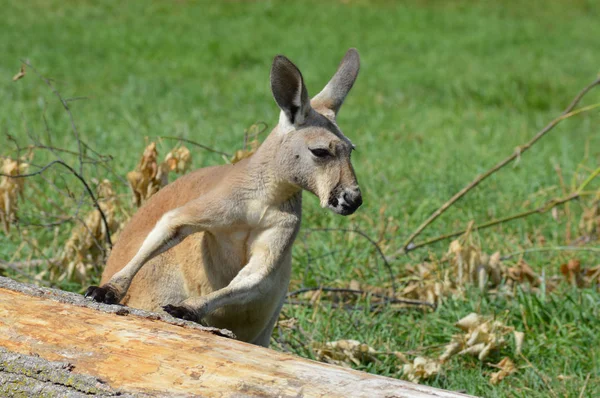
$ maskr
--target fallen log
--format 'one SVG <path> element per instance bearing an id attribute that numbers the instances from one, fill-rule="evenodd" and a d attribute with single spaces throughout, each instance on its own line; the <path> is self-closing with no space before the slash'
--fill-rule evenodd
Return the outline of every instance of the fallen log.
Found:
<path id="1" fill-rule="evenodd" d="M 236 341 L 229 331 L 203 327 L 193 323 L 122 306 L 98 304 L 76 294 L 24 284 L 0 277 L 0 396 L 151 396 L 262 397 L 310 397 L 315 396 L 338 397 L 467 397 L 465 395 L 321 363 Z"/>

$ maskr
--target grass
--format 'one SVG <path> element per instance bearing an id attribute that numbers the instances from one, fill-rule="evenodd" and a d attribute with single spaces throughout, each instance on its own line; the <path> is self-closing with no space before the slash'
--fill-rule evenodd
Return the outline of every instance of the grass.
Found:
<path id="1" fill-rule="evenodd" d="M 361 237 L 341 232 L 313 233 L 308 228 L 357 228 L 385 243 L 386 254 L 391 254 L 427 216 L 475 176 L 509 154 L 564 109 L 579 89 L 594 79 L 600 70 L 600 55 L 597 50 L 599 7 L 591 1 L 476 2 L 411 1 L 406 2 L 372 1 L 289 3 L 274 1 L 238 2 L 95 2 L 55 1 L 3 2 L 0 75 L 2 155 L 14 154 L 14 143 L 5 138 L 8 132 L 21 146 L 31 142 L 28 133 L 62 148 L 77 150 L 66 113 L 45 84 L 30 71 L 20 82 L 9 81 L 19 68 L 21 59 L 27 59 L 43 75 L 51 79 L 64 97 L 88 97 L 70 104 L 79 132 L 89 146 L 111 157 L 116 176 L 94 166 L 85 167 L 86 178 L 111 178 L 123 194 L 127 187 L 118 179 L 134 168 L 147 141 L 163 135 L 178 135 L 230 152 L 241 146 L 244 129 L 260 119 L 273 125 L 279 114 L 269 91 L 268 76 L 272 56 L 282 52 L 300 66 L 311 95 L 323 88 L 348 46 L 360 49 L 362 64 L 360 75 L 339 116 L 340 127 L 358 146 L 353 161 L 366 202 L 356 215 L 344 219 L 319 208 L 316 198 L 305 195 L 303 228 L 294 248 L 294 286 L 346 286 L 353 278 L 371 286 L 389 284 L 389 276 L 371 245 Z M 472 311 L 505 316 L 509 324 L 526 330 L 527 338 L 518 373 L 494 387 L 487 381 L 490 368 L 471 359 L 454 359 L 444 373 L 426 384 L 486 396 L 578 396 L 585 384 L 584 397 L 600 389 L 599 293 L 562 286 L 557 293 L 541 296 L 521 291 L 512 299 L 485 297 L 471 291 L 462 298 L 451 298 L 435 312 L 383 310 L 375 313 L 330 308 L 326 302 L 313 308 L 285 306 L 284 315 L 294 318 L 315 341 L 357 339 L 383 351 L 419 351 L 435 356 L 456 330 L 452 324 Z M 563 193 L 555 167 L 559 167 L 568 187 L 576 187 L 600 162 L 599 112 L 595 111 L 563 122 L 512 167 L 502 170 L 466 196 L 424 232 L 422 239 L 465 227 L 469 220 L 481 222 L 538 206 Z M 581 205 L 571 204 L 572 223 L 567 227 L 565 212 L 560 209 L 558 221 L 546 213 L 480 232 L 475 236 L 484 251 L 506 253 L 538 245 L 565 245 L 567 229 L 577 237 Z M 528 254 L 527 261 L 538 271 L 557 275 L 559 265 L 576 255 L 584 265 L 595 265 L 600 260 L 592 253 L 549 252 Z M 449 242 L 442 242 L 392 262 L 394 274 L 402 274 L 406 266 L 445 252 Z M 394 356 L 383 357 L 362 370 L 395 377 L 399 376 Z M 22 242 L 19 234 L 0 236 L 0 258 L 9 260 Z M 30 233 L 52 257 L 54 229 L 30 227 Z M 194 168 L 224 162 L 218 155 L 194 149 Z M 24 205 L 20 216 L 24 222 L 41 222 L 40 215 Z M 55 182 L 76 191 L 80 188 L 66 176 Z M 599 90 L 586 97 L 583 105 L 600 102 Z M 295 353 L 312 356 L 308 347 L 290 344 Z M 34 160 L 41 165 L 52 156 L 39 152 Z M 58 243 L 68 234 L 68 227 L 56 230 Z M 174 143 L 161 142 L 158 147 L 163 155 Z M 50 190 L 44 180 L 35 180 L 41 190 Z M 82 286 L 62 284 L 63 289 L 79 290 Z M 588 191 L 600 188 L 597 180 L 588 185 Z M 281 332 L 292 342 L 294 332 Z"/>

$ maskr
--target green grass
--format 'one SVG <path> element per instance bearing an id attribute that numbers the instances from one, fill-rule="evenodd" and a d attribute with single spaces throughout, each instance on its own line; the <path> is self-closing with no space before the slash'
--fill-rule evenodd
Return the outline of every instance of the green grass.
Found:
<path id="1" fill-rule="evenodd" d="M 10 81 L 24 58 L 53 82 L 64 97 L 88 97 L 70 104 L 80 135 L 90 147 L 111 157 L 115 175 L 93 165 L 85 166 L 85 178 L 111 178 L 122 194 L 128 191 L 120 178 L 135 167 L 147 141 L 163 135 L 179 135 L 230 152 L 241 146 L 244 129 L 261 119 L 273 126 L 279 113 L 269 91 L 269 68 L 273 55 L 283 52 L 302 69 L 310 94 L 316 94 L 329 79 L 348 46 L 359 48 L 362 64 L 361 73 L 339 116 L 339 125 L 358 147 L 353 161 L 366 202 L 354 217 L 342 218 L 319 208 L 317 200 L 306 194 L 303 227 L 294 249 L 294 286 L 346 286 L 353 278 L 370 285 L 387 285 L 390 277 L 368 241 L 341 232 L 325 233 L 310 232 L 308 228 L 358 228 L 374 238 L 380 235 L 381 220 L 390 218 L 390 227 L 383 234 L 387 254 L 391 254 L 427 216 L 478 174 L 505 157 L 563 110 L 580 88 L 593 80 L 600 71 L 598 46 L 600 9 L 594 1 L 475 2 L 412 1 L 406 2 L 370 1 L 290 3 L 275 1 L 239 2 L 93 2 L 57 1 L 3 2 L 0 35 L 1 154 L 14 155 L 15 144 L 4 136 L 10 133 L 21 146 L 31 142 L 31 135 L 60 148 L 77 149 L 66 113 L 47 86 L 31 71 L 19 82 Z M 326 302 L 316 308 L 285 306 L 284 315 L 296 318 L 316 341 L 356 338 L 382 351 L 423 351 L 434 356 L 442 349 L 426 348 L 446 343 L 456 331 L 452 324 L 475 309 L 484 314 L 505 314 L 509 324 L 519 328 L 528 326 L 524 355 L 534 367 L 518 357 L 519 372 L 495 387 L 487 382 L 490 368 L 468 359 L 452 360 L 445 373 L 427 384 L 487 396 L 578 396 L 588 374 L 587 397 L 600 388 L 598 292 L 561 287 L 558 293 L 540 296 L 520 292 L 514 299 L 480 297 L 472 291 L 463 299 L 450 299 L 436 313 L 407 310 L 399 313 L 390 308 L 374 313 L 329 308 Z M 502 170 L 466 196 L 424 232 L 422 239 L 465 227 L 469 220 L 481 222 L 539 206 L 562 193 L 555 166 L 559 166 L 568 186 L 575 186 L 600 163 L 599 111 L 565 121 L 514 164 Z M 562 209 L 557 222 L 548 214 L 536 215 L 475 234 L 484 251 L 505 253 L 538 245 L 565 245 L 567 222 Z M 549 252 L 529 255 L 526 260 L 537 270 L 555 276 L 561 263 L 576 255 L 585 267 L 599 263 L 598 255 Z M 405 266 L 446 252 L 448 241 L 415 252 L 392 263 L 394 274 L 404 274 Z M 48 256 L 54 256 L 54 229 L 29 227 L 30 237 L 36 238 Z M 362 369 L 379 374 L 398 376 L 397 363 L 390 355 Z M 9 259 L 21 243 L 22 235 L 0 236 L 0 258 Z M 194 168 L 222 163 L 220 156 L 194 149 Z M 45 219 L 24 204 L 20 215 L 24 222 L 42 223 Z M 577 238 L 581 205 L 571 204 L 571 234 Z M 54 172 L 57 184 L 79 194 L 77 182 Z M 600 102 L 600 89 L 585 98 L 583 105 Z M 41 165 L 53 156 L 39 151 L 34 162 Z M 311 356 L 309 348 L 292 345 L 294 352 Z M 69 232 L 65 225 L 56 231 L 59 243 Z M 163 155 L 175 143 L 163 142 L 158 146 Z M 47 182 L 37 179 L 39 188 L 51 192 Z M 63 289 L 79 290 L 81 286 L 62 284 Z M 598 190 L 600 185 L 596 179 L 587 190 Z M 64 211 L 73 214 L 75 200 Z M 20 252 L 27 256 L 28 244 Z"/>

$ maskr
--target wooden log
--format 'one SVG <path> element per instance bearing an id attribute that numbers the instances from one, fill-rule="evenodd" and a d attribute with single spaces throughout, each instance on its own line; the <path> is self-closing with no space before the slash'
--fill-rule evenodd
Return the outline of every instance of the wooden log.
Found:
<path id="1" fill-rule="evenodd" d="M 93 303 L 76 294 L 22 284 L 0 277 L 0 383 L 0 396 L 108 396 L 132 394 L 136 396 L 281 397 L 467 397 L 460 394 L 308 360 L 233 340 L 229 331 L 202 327 L 193 323 L 122 306 Z"/>

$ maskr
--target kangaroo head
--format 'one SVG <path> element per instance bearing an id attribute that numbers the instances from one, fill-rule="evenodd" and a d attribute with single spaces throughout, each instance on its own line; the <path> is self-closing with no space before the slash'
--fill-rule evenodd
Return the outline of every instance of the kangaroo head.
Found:
<path id="1" fill-rule="evenodd" d="M 310 100 L 300 71 L 290 60 L 283 56 L 275 56 L 271 71 L 271 89 L 276 102 L 281 110 L 279 123 L 273 132 L 281 138 L 276 156 L 277 173 L 288 182 L 311 192 L 318 197 L 322 206 L 342 215 L 352 214 L 362 203 L 362 197 L 351 162 L 351 153 L 354 147 L 350 140 L 342 133 L 336 122 L 336 116 L 346 96 L 353 85 L 359 70 L 359 55 L 355 49 L 350 49 L 341 62 L 336 73 L 321 92 Z"/>

